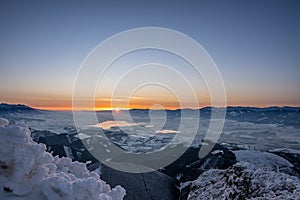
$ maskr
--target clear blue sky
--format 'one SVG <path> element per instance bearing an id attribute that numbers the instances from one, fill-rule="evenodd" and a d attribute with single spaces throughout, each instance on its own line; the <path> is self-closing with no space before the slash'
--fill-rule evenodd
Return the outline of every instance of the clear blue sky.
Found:
<path id="1" fill-rule="evenodd" d="M 170 28 L 181 32 L 193 38 L 205 48 L 218 66 L 223 77 L 227 92 L 228 103 L 232 105 L 256 105 L 260 106 L 277 105 L 300 105 L 300 7 L 300 1 L 263 0 L 251 1 L 126 1 L 119 2 L 113 1 L 8 1 L 0 1 L 0 94 L 0 102 L 17 103 L 23 103 L 38 107 L 65 107 L 70 106 L 73 82 L 77 71 L 83 60 L 96 45 L 113 34 L 132 28 L 151 26 Z"/>

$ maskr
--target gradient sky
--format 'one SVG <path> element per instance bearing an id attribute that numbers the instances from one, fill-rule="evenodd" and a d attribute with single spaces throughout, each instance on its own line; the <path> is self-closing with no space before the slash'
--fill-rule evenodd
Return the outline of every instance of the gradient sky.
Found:
<path id="1" fill-rule="evenodd" d="M 45 108 L 63 109 L 70 108 L 74 79 L 79 68 L 84 59 L 93 48 L 102 41 L 112 35 L 133 28 L 151 26 L 169 28 L 179 31 L 193 38 L 205 48 L 219 68 L 225 84 L 228 104 L 233 105 L 263 106 L 282 105 L 300 106 L 300 1 L 265 0 L 249 1 L 144 1 L 125 1 L 121 2 L 105 1 L 7 1 L 0 1 L 0 102 L 15 103 L 23 103 L 34 107 Z M 137 93 L 132 107 L 146 107 L 151 104 L 160 103 L 170 108 L 178 106 L 178 102 L 166 92 L 153 88 Z M 109 108 L 109 97 L 104 93 L 98 96 L 99 101 L 96 105 L 101 108 Z M 147 56 L 151 55 L 159 59 L 155 52 L 144 53 L 138 56 L 141 62 L 148 60 Z M 204 106 L 210 103 L 205 91 L 199 106 Z M 110 78 L 114 80 L 114 74 L 118 74 L 118 67 L 111 72 Z M 119 67 L 123 67 L 120 60 Z"/>

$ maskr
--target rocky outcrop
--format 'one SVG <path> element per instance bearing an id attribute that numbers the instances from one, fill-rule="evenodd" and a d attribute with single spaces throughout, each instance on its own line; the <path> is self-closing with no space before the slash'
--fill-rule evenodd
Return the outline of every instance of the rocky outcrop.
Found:
<path id="1" fill-rule="evenodd" d="M 234 200 L 241 199 L 260 199 L 264 200 L 275 199 L 300 199 L 300 179 L 294 176 L 290 176 L 284 173 L 258 168 L 250 163 L 238 163 L 225 170 L 212 169 L 205 172 L 195 181 L 193 181 L 190 185 L 191 190 L 188 196 L 188 200 L 194 200 L 211 199 L 221 200 L 222 199 L 230 199 Z"/>

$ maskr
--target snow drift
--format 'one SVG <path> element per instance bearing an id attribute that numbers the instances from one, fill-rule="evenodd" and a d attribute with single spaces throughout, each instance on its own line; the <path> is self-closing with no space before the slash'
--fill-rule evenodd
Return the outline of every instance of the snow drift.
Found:
<path id="1" fill-rule="evenodd" d="M 73 162 L 68 158 L 62 158 L 54 157 L 45 151 L 45 145 L 36 143 L 31 139 L 29 129 L 24 125 L 10 125 L 6 119 L 0 118 L 0 199 L 39 199 L 58 200 L 62 199 L 73 200 L 82 200 L 86 199 L 93 200 L 121 200 L 125 195 L 125 191 L 122 187 L 118 186 L 112 189 L 109 185 L 102 181 L 97 173 L 88 171 L 85 164 L 77 162 Z"/>

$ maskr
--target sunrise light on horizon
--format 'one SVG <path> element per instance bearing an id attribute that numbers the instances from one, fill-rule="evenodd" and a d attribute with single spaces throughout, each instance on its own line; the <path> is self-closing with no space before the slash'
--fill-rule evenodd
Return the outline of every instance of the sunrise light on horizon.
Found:
<path id="1" fill-rule="evenodd" d="M 2 3 L 0 9 L 1 36 L 0 83 L 0 102 L 25 104 L 37 108 L 55 110 L 72 110 L 72 94 L 77 72 L 87 56 L 98 44 L 113 35 L 126 30 L 139 27 L 163 27 L 182 32 L 192 38 L 203 46 L 216 64 L 223 79 L 226 91 L 227 105 L 268 107 L 269 106 L 300 106 L 299 68 L 300 58 L 300 43 L 299 13 L 295 2 L 284 3 L 280 1 L 268 2 L 263 1 L 224 3 L 217 7 L 210 1 L 189 2 L 183 3 L 175 2 L 171 4 L 160 2 L 130 5 L 125 3 L 115 8 L 113 3 L 94 2 L 94 5 L 87 4 L 63 2 L 36 2 L 32 4 L 28 1 L 22 3 L 12 2 Z M 141 97 L 132 101 L 128 105 L 124 102 L 111 106 L 110 101 L 116 102 L 112 94 L 111 83 L 117 81 L 117 77 L 132 66 L 153 62 L 162 63 L 179 70 L 184 74 L 194 87 L 198 99 L 199 107 L 210 106 L 210 95 L 204 83 L 189 70 L 190 66 L 179 58 L 164 52 L 147 50 L 130 53 L 113 64 L 103 81 L 107 87 L 96 90 L 95 99 L 96 110 L 113 110 L 119 107 L 123 109 L 134 108 L 148 108 L 154 104 L 160 104 L 167 109 L 176 109 L 181 108 L 176 98 L 171 94 L 156 87 L 143 88 L 135 94 L 124 98 Z M 175 88 L 181 87 L 175 77 L 166 77 Z M 130 83 L 126 81 L 119 92 L 125 92 Z M 183 102 L 188 104 L 189 98 L 187 94 Z M 107 12 L 113 8 L 114 12 Z M 89 10 L 88 14 L 82 10 Z M 261 8 L 267 8 L 268 12 Z"/>

